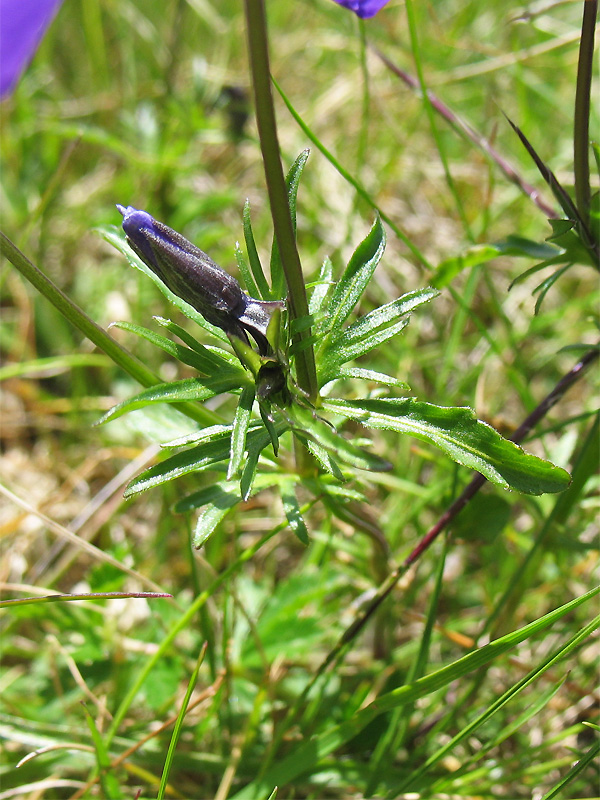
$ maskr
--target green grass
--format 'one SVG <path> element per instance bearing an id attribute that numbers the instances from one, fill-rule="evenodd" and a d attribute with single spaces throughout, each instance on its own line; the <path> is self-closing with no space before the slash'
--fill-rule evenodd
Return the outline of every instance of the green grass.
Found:
<path id="1" fill-rule="evenodd" d="M 225 479 L 221 472 L 193 473 L 124 501 L 126 484 L 157 460 L 156 445 L 190 431 L 190 420 L 157 406 L 93 428 L 104 412 L 152 383 L 193 377 L 194 370 L 116 326 L 110 334 L 142 363 L 139 372 L 128 355 L 112 364 L 6 261 L 2 273 L 3 426 L 2 483 L 43 519 L 3 495 L 2 583 L 8 597 L 162 589 L 174 597 L 6 606 L 2 612 L 2 733 L 4 744 L 0 797 L 158 797 L 217 798 L 235 797 L 280 798 L 545 797 L 571 776 L 563 797 L 597 797 L 593 696 L 597 681 L 593 627 L 597 597 L 552 613 L 591 590 L 597 568 L 598 427 L 594 420 L 597 371 L 586 374 L 530 433 L 525 447 L 571 472 L 574 481 L 565 493 L 532 497 L 486 485 L 393 588 L 389 580 L 472 477 L 428 444 L 387 431 L 366 432 L 350 422 L 347 432 L 371 438 L 370 450 L 393 464 L 391 472 L 360 474 L 366 500 L 347 501 L 344 521 L 307 493 L 296 498 L 311 537 L 306 547 L 292 534 L 277 492 L 268 487 L 231 512 L 199 552 L 190 547 L 197 514 L 172 512 L 182 497 Z M 114 203 L 138 206 L 187 236 L 234 275 L 245 198 L 250 197 L 254 232 L 263 263 L 268 263 L 272 229 L 258 139 L 252 116 L 241 139 L 230 131 L 223 86 L 250 87 L 242 3 L 66 1 L 34 60 L 2 111 L 2 231 L 100 327 L 124 320 L 173 338 L 151 315 L 169 316 L 208 345 L 216 341 L 184 317 L 97 232 L 121 221 Z M 398 296 L 431 284 L 440 263 L 513 234 L 541 242 L 552 232 L 543 214 L 486 156 L 436 116 L 362 42 L 357 18 L 328 0 L 279 3 L 268 4 L 273 75 L 312 134 L 364 190 L 363 198 L 307 137 L 275 92 L 284 167 L 311 145 L 298 196 L 298 244 L 306 281 L 316 280 L 324 257 L 331 256 L 335 280 L 373 223 L 375 204 L 389 220 L 387 250 L 359 305 L 361 316 Z M 504 256 L 455 273 L 439 297 L 415 312 L 409 326 L 359 365 L 407 381 L 417 399 L 446 406 L 469 406 L 508 437 L 582 355 L 565 347 L 596 342 L 597 272 L 575 265 L 551 288 L 536 316 L 534 289 L 550 270 L 507 288 L 534 261 Z M 502 112 L 514 120 L 569 191 L 573 180 L 572 130 L 581 2 L 548 6 L 521 22 L 522 6 L 495 2 L 413 3 L 411 26 L 403 4 L 395 1 L 364 27 L 367 40 L 401 68 L 416 75 L 415 53 L 426 84 L 514 165 L 553 204 L 553 198 Z M 338 646 L 373 596 L 387 588 L 390 594 L 360 631 Z M 209 408 L 230 421 L 235 408 L 232 398 L 219 396 Z M 64 542 L 59 525 L 97 546 L 95 551 Z M 350 378 L 343 383 L 346 399 L 360 398 L 365 385 Z M 207 642 L 192 697 L 185 696 Z M 290 447 L 282 449 L 286 469 L 294 471 Z M 592 138 L 598 139 L 598 117 L 591 117 Z"/>

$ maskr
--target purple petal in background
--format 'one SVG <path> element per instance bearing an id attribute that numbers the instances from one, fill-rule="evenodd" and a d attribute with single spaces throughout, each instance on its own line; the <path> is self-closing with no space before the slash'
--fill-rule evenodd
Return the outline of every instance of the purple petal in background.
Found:
<path id="1" fill-rule="evenodd" d="M 334 1 L 357 14 L 360 18 L 365 19 L 372 17 L 386 5 L 389 0 L 334 0 Z"/>
<path id="2" fill-rule="evenodd" d="M 0 0 L 0 94 L 2 98 L 13 90 L 20 76 L 32 57 L 47 28 L 52 20 L 62 0 Z"/>

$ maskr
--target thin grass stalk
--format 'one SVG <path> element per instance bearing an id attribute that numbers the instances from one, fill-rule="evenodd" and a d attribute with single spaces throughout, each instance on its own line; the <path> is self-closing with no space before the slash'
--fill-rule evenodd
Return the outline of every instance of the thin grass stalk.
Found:
<path id="1" fill-rule="evenodd" d="M 597 15 L 597 0 L 584 0 L 582 27 L 577 74 L 574 119 L 574 179 L 575 197 L 577 208 L 587 228 L 590 228 L 590 206 L 591 200 L 589 154 L 590 143 L 589 134 L 590 99 L 593 65 L 595 26 Z"/>
<path id="2" fill-rule="evenodd" d="M 289 207 L 288 196 L 280 154 L 271 86 L 266 19 L 264 0 L 245 0 L 245 9 L 250 61 L 258 129 L 275 236 L 281 258 L 288 291 L 288 308 L 291 321 L 308 316 L 308 305 L 304 280 Z M 318 389 L 314 352 L 312 345 L 297 352 L 296 359 L 297 380 L 300 387 L 314 404 L 318 400 Z M 294 341 L 298 342 L 312 335 L 309 328 L 294 335 Z"/>

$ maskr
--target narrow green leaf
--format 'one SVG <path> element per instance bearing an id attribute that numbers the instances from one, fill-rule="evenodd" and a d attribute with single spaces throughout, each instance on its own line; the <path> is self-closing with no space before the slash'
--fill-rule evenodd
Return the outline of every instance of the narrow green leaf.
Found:
<path id="1" fill-rule="evenodd" d="M 207 441 L 212 441 L 220 439 L 226 436 L 228 437 L 231 435 L 232 425 L 217 425 L 209 426 L 197 431 L 192 432 L 176 438 L 161 445 L 164 448 L 176 448 L 200 444 Z"/>
<path id="2" fill-rule="evenodd" d="M 575 764 L 571 768 L 552 790 L 545 794 L 541 800 L 554 800 L 554 798 L 565 798 L 568 796 L 565 792 L 566 787 L 582 772 L 587 769 L 589 765 L 595 765 L 600 754 L 600 741 L 596 741 L 589 749 L 585 755 Z"/>
<path id="3" fill-rule="evenodd" d="M 143 472 L 129 484 L 124 493 L 126 498 L 169 481 L 186 474 L 205 470 L 227 459 L 230 452 L 230 443 L 229 438 L 223 438 L 216 441 L 212 440 L 198 446 L 172 456 Z"/>
<path id="4" fill-rule="evenodd" d="M 240 493 L 236 488 L 231 490 L 223 490 L 218 497 L 214 497 L 206 509 L 199 517 L 193 537 L 192 544 L 195 549 L 200 549 L 206 542 L 214 532 L 219 524 L 224 518 L 242 499 Z"/>
<path id="5" fill-rule="evenodd" d="M 364 380 L 389 386 L 398 388 L 404 391 L 409 391 L 410 387 L 407 383 L 386 374 L 371 370 L 358 367 L 341 367 L 337 372 L 337 378 L 347 378 Z"/>
<path id="6" fill-rule="evenodd" d="M 131 332 L 155 345 L 176 359 L 207 375 L 213 374 L 224 369 L 232 373 L 237 369 L 224 360 L 220 361 L 205 349 L 206 356 L 200 352 L 178 344 L 163 336 L 141 326 L 127 322 L 117 322 L 112 326 Z M 243 375 L 243 371 L 239 366 L 237 371 Z"/>
<path id="7" fill-rule="evenodd" d="M 193 539 L 193 546 L 199 548 L 205 543 L 228 513 L 239 503 L 243 501 L 239 487 L 234 487 L 227 481 L 221 481 L 191 494 L 177 502 L 174 509 L 177 513 L 184 513 L 207 505 L 205 512 L 199 517 Z M 251 492 L 255 493 L 269 487 L 278 481 L 279 476 L 273 474 L 265 474 L 257 477 Z"/>
<path id="8" fill-rule="evenodd" d="M 158 403 L 176 403 L 184 401 L 203 401 L 213 396 L 238 389 L 249 382 L 244 373 L 242 373 L 238 375 L 226 375 L 222 377 L 195 377 L 157 385 L 117 405 L 107 412 L 95 425 L 100 425 L 117 418 L 128 412 Z"/>
<path id="9" fill-rule="evenodd" d="M 256 246 L 253 233 L 251 220 L 249 199 L 245 201 L 243 212 L 243 225 L 244 235 L 250 268 L 256 285 L 260 295 L 259 299 L 267 300 L 274 299 L 264 274 Z"/>
<path id="10" fill-rule="evenodd" d="M 379 217 L 377 217 L 368 235 L 359 245 L 352 256 L 345 271 L 336 286 L 328 305 L 328 328 L 333 336 L 337 334 L 361 297 L 384 253 L 386 240 L 385 231 Z"/>
<path id="11" fill-rule="evenodd" d="M 448 286 L 459 274 L 465 270 L 473 268 L 489 262 L 498 257 L 501 253 L 500 249 L 495 245 L 483 244 L 478 244 L 469 248 L 464 252 L 459 255 L 446 259 L 439 264 L 431 280 L 432 285 L 439 289 Z"/>
<path id="12" fill-rule="evenodd" d="M 401 332 L 408 325 L 409 319 L 402 319 L 393 325 L 378 331 L 352 344 L 347 344 L 342 337 L 322 354 L 319 363 L 319 382 L 325 383 L 337 376 L 340 365 L 364 355 L 384 342 Z"/>
<path id="13" fill-rule="evenodd" d="M 322 384 L 334 379 L 338 373 L 340 365 L 359 357 L 396 335 L 408 324 L 407 314 L 419 306 L 431 300 L 439 294 L 436 289 L 424 288 L 407 294 L 367 314 L 348 327 L 324 339 L 319 352 L 319 377 Z"/>
<path id="14" fill-rule="evenodd" d="M 292 165 L 286 177 L 286 183 L 290 213 L 294 234 L 296 231 L 296 213 L 297 195 L 300 179 L 305 165 L 311 151 L 307 149 L 300 153 Z M 272 245 L 270 267 L 272 290 L 274 298 L 284 297 L 286 292 L 286 283 L 282 264 L 276 239 L 274 236 Z"/>
<path id="15" fill-rule="evenodd" d="M 472 410 L 467 408 L 448 408 L 437 406 L 410 398 L 393 398 L 354 401 L 336 400 L 323 400 L 323 408 L 359 422 L 368 427 L 397 431 L 434 444 L 458 463 L 480 472 L 490 481 L 504 487 L 531 494 L 562 491 L 569 485 L 570 477 L 566 471 L 542 459 L 526 453 L 517 445 L 503 438 L 498 432 L 477 418 Z"/>
<path id="16" fill-rule="evenodd" d="M 439 295 L 439 291 L 432 288 L 425 288 L 410 292 L 376 309 L 362 317 L 339 333 L 336 337 L 332 337 L 335 343 L 339 342 L 348 345 L 360 342 L 372 334 L 392 325 L 400 318 L 407 315 L 420 306 L 430 301 Z"/>
<path id="17" fill-rule="evenodd" d="M 279 449 L 279 437 L 275 423 L 270 414 L 270 408 L 266 402 L 259 402 L 259 409 L 262 420 L 266 430 L 268 432 L 274 454 L 277 457 Z"/>
<path id="18" fill-rule="evenodd" d="M 313 314 L 308 314 L 303 317 L 292 320 L 290 326 L 290 333 L 294 335 L 309 328 L 314 325 L 315 320 Z"/>
<path id="19" fill-rule="evenodd" d="M 244 389 L 241 394 L 234 418 L 231 440 L 231 449 L 227 475 L 228 480 L 238 475 L 243 463 L 245 453 L 246 439 L 251 418 L 252 407 L 255 399 L 255 390 L 253 385 Z"/>
<path id="20" fill-rule="evenodd" d="M 320 311 L 327 295 L 333 284 L 332 274 L 333 272 L 333 266 L 329 257 L 326 257 L 322 265 L 318 281 L 315 282 L 313 291 L 310 298 L 309 305 L 309 313 L 316 316 Z M 316 325 L 320 330 L 320 325 L 318 321 Z"/>
<path id="21" fill-rule="evenodd" d="M 192 693 L 196 685 L 200 667 L 204 659 L 207 645 L 205 643 L 201 650 L 194 669 L 190 677 L 184 698 L 176 720 L 166 756 L 159 789 L 157 796 L 157 800 L 164 800 L 168 783 L 168 779 L 173 762 L 176 747 L 180 737 L 186 712 L 191 698 Z"/>
<path id="22" fill-rule="evenodd" d="M 281 482 L 279 486 L 284 511 L 290 527 L 301 542 L 305 545 L 309 544 L 308 530 L 300 512 L 300 507 L 295 492 L 296 482 L 292 480 Z"/>
<path id="23" fill-rule="evenodd" d="M 208 363 L 212 363 L 215 368 L 210 370 L 209 374 L 213 374 L 216 368 L 218 370 L 225 366 L 241 369 L 238 361 L 232 353 L 220 346 L 204 345 L 198 342 L 195 338 L 179 325 L 172 321 L 159 316 L 154 316 L 153 319 L 183 341 L 188 347 L 201 355 Z"/>
<path id="24" fill-rule="evenodd" d="M 533 294 L 540 293 L 536 301 L 533 314 L 538 315 L 543 301 L 549 291 L 559 278 L 573 266 L 573 263 L 569 263 L 554 272 L 533 290 Z"/>
<path id="25" fill-rule="evenodd" d="M 226 481 L 211 484 L 177 501 L 173 507 L 174 513 L 185 513 L 213 503 L 217 504 L 222 501 L 223 496 L 227 494 L 236 494 L 239 499 L 241 499 L 240 493 L 235 491 Z"/>
<path id="26" fill-rule="evenodd" d="M 288 350 L 290 355 L 296 355 L 301 352 L 315 345 L 318 340 L 318 336 L 315 334 L 311 334 L 305 338 L 295 342 L 291 344 Z"/>
<path id="27" fill-rule="evenodd" d="M 329 452 L 314 441 L 308 440 L 306 444 L 310 453 L 314 456 L 318 464 L 328 473 L 340 481 L 344 481 L 346 479 L 339 466 L 335 460 Z"/>
<path id="28" fill-rule="evenodd" d="M 312 440 L 325 449 L 332 452 L 339 460 L 359 469 L 382 471 L 390 470 L 391 466 L 387 461 L 358 447 L 347 440 L 330 425 L 307 408 L 296 406 L 291 409 L 287 419 L 295 435 L 303 441 L 307 439 Z"/>
<path id="29" fill-rule="evenodd" d="M 99 353 L 74 353 L 74 354 L 55 356 L 11 363 L 0 368 L 0 381 L 16 377 L 24 378 L 35 377 L 42 375 L 51 375 L 65 372 L 74 368 L 91 366 L 105 368 L 112 365 L 112 361 L 106 356 Z"/>
<path id="30" fill-rule="evenodd" d="M 239 242 L 236 242 L 235 249 L 235 257 L 246 289 L 251 296 L 257 299 L 261 298 L 258 288 L 251 270 L 240 246 Z"/>
<path id="31" fill-rule="evenodd" d="M 509 235 L 504 239 L 493 244 L 493 247 L 497 250 L 499 254 L 510 256 L 519 256 L 526 257 L 538 260 L 547 260 L 559 255 L 561 251 L 555 246 L 538 242 L 514 235 Z"/>
<path id="32" fill-rule="evenodd" d="M 86 719 L 91 735 L 97 762 L 103 796 L 109 800 L 119 800 L 122 796 L 118 780 L 112 771 L 110 765 L 110 759 L 101 735 L 96 726 L 96 724 L 86 706 L 83 705 Z"/>
<path id="33" fill-rule="evenodd" d="M 599 615 L 592 622 L 579 631 L 525 676 L 507 690 L 474 719 L 461 728 L 459 732 L 429 757 L 426 762 L 411 773 L 396 789 L 401 793 L 410 788 L 417 788 L 419 778 L 445 757 L 461 742 L 472 737 L 475 731 L 485 723 L 503 707 L 533 683 L 550 668 L 570 654 L 595 632 L 600 621 Z M 566 679 L 566 675 L 562 680 L 557 681 L 555 685 L 551 685 L 547 691 L 538 696 L 536 700 L 491 742 L 483 747 L 478 754 L 479 758 L 510 736 L 535 713 L 541 709 L 559 689 Z"/>
<path id="34" fill-rule="evenodd" d="M 240 480 L 240 492 L 243 500 L 247 500 L 251 493 L 256 475 L 258 460 L 261 453 L 271 442 L 270 435 L 262 428 L 258 437 L 251 443 L 247 447 L 247 456 Z"/>

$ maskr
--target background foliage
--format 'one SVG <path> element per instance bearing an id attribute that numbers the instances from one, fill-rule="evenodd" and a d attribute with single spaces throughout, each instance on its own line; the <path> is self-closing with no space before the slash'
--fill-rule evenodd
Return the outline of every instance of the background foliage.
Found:
<path id="1" fill-rule="evenodd" d="M 370 476 L 368 505 L 349 502 L 346 522 L 331 518 L 325 505 L 300 498 L 312 541 L 305 548 L 290 531 L 281 502 L 268 488 L 234 511 L 200 553 L 190 550 L 194 516 L 171 510 L 184 495 L 212 485 L 215 474 L 192 475 L 124 502 L 124 485 L 157 458 L 156 444 L 189 431 L 189 423 L 157 407 L 93 429 L 101 413 L 140 390 L 9 267 L 3 271 L 3 482 L 21 499 L 116 559 L 110 563 L 64 542 L 47 521 L 5 501 L 2 581 L 17 594 L 162 588 L 175 599 L 32 605 L 3 611 L 3 796 L 99 796 L 87 785 L 101 764 L 102 796 L 157 796 L 172 728 L 155 729 L 177 716 L 204 641 L 208 644 L 170 768 L 168 794 L 181 797 L 268 796 L 277 782 L 281 797 L 395 797 L 410 789 L 426 796 L 543 797 L 593 745 L 594 656 L 589 603 L 512 641 L 516 649 L 477 663 L 476 645 L 520 629 L 590 589 L 597 564 L 595 537 L 597 434 L 592 426 L 594 375 L 577 384 L 544 421 L 526 447 L 575 473 L 574 485 L 564 496 L 527 497 L 486 486 L 456 520 L 451 537 L 429 550 L 306 699 L 301 692 L 373 592 L 416 545 L 470 478 L 467 472 L 427 445 L 382 430 L 372 437 L 371 450 L 392 463 L 393 471 Z M 150 317 L 175 315 L 165 298 L 94 230 L 121 223 L 115 202 L 139 206 L 184 234 L 234 274 L 244 199 L 251 200 L 255 237 L 265 264 L 273 236 L 253 118 L 237 132 L 250 84 L 240 3 L 66 0 L 30 68 L 2 112 L 3 229 L 12 240 L 102 327 L 122 320 L 164 332 Z M 389 230 L 386 253 L 361 303 L 361 313 L 434 281 L 434 269 L 476 244 L 490 244 L 514 233 L 541 242 L 551 233 L 544 215 L 484 155 L 439 119 L 433 135 L 422 101 L 361 44 L 362 29 L 354 16 L 326 0 L 268 4 L 273 73 L 302 119 L 426 258 L 431 271 Z M 532 261 L 501 258 L 454 273 L 439 297 L 418 311 L 402 334 L 375 352 L 368 367 L 408 382 L 417 398 L 443 405 L 467 405 L 508 435 L 577 359 L 565 346 L 593 342 L 598 277 L 587 267 L 574 267 L 553 287 L 534 316 L 536 276 L 507 287 Z M 522 7 L 446 0 L 415 7 L 418 50 L 429 86 L 512 162 L 521 175 L 545 192 L 535 168 L 501 112 L 514 119 L 566 187 L 572 183 L 572 106 L 582 3 Z M 314 147 L 298 195 L 298 241 L 307 281 L 314 280 L 328 255 L 336 278 L 370 228 L 375 212 Z M 415 72 L 405 10 L 395 1 L 364 28 L 370 41 L 403 69 Z M 111 333 L 166 382 L 195 373 L 122 328 Z M 281 146 L 288 166 L 309 141 L 278 99 Z M 598 773 L 586 763 L 568 789 L 573 797 L 595 797 Z M 405 687 L 444 668 L 446 677 L 412 694 Z M 470 725 L 513 689 L 505 704 L 471 731 Z M 231 416 L 232 399 L 220 395 L 212 410 Z M 51 748 L 16 769 L 19 760 L 40 746 Z M 547 673 L 535 674 L 555 652 L 562 658 Z M 369 720 L 365 711 L 376 697 L 384 710 Z M 122 754 L 154 732 L 130 757 Z M 445 179 L 440 147 L 453 180 Z"/>

